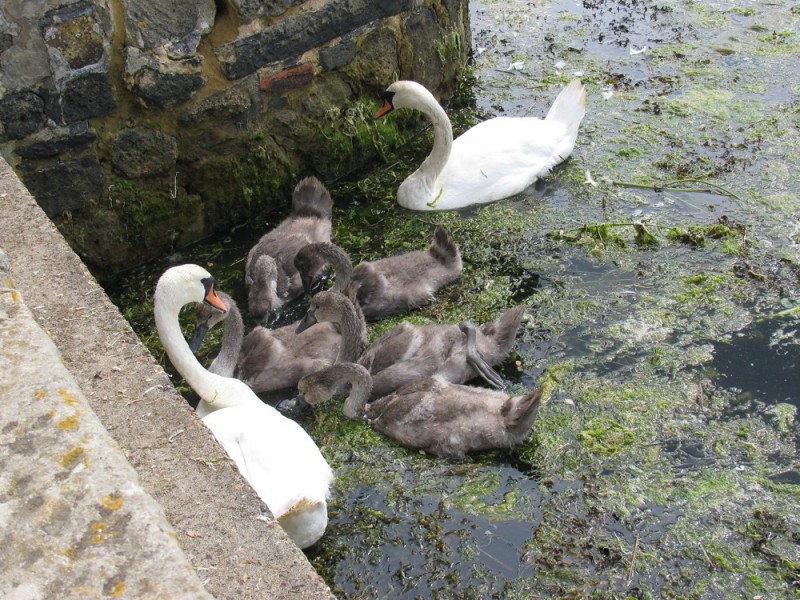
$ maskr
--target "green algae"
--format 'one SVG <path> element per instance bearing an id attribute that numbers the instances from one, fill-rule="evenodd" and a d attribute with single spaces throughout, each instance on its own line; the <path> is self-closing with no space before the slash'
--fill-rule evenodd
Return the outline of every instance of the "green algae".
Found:
<path id="1" fill-rule="evenodd" d="M 329 106 L 316 126 L 317 130 L 314 145 L 310 152 L 314 169 L 325 179 L 339 178 L 366 164 L 380 160 L 386 160 L 392 147 L 406 143 L 406 133 L 397 125 L 395 120 L 372 120 L 371 116 L 376 110 L 375 101 L 364 99 L 345 107 Z"/>
<path id="2" fill-rule="evenodd" d="M 492 2 L 480 6 L 502 12 L 505 41 L 492 46 L 492 36 L 475 35 L 477 44 L 491 48 L 476 58 L 477 97 L 465 95 L 451 106 L 457 132 L 489 113 L 543 113 L 557 90 L 579 69 L 590 90 L 588 110 L 573 158 L 534 188 L 511 200 L 460 212 L 412 213 L 395 206 L 395 188 L 425 157 L 432 140 L 423 120 L 411 115 L 385 122 L 390 129 L 372 129 L 366 104 L 337 130 L 338 113 L 321 125 L 330 151 L 346 155 L 329 172 L 355 169 L 349 176 L 328 181 L 336 203 L 333 237 L 358 261 L 426 247 L 436 224 L 451 229 L 464 255 L 464 277 L 441 291 L 433 304 L 408 316 L 369 325 L 370 340 L 405 318 L 415 323 L 490 319 L 519 301 L 528 307 L 514 355 L 499 367 L 515 392 L 541 384 L 547 396 L 528 441 L 513 450 L 483 453 L 457 464 L 400 448 L 362 423 L 345 420 L 337 398 L 302 420 L 337 472 L 328 534 L 307 555 L 339 597 L 409 597 L 423 585 L 430 597 L 530 598 L 577 597 L 622 598 L 796 597 L 799 529 L 796 513 L 800 487 L 774 477 L 798 468 L 796 398 L 773 398 L 753 390 L 732 390 L 712 365 L 719 346 L 747 334 L 756 319 L 775 320 L 775 330 L 790 341 L 798 323 L 800 258 L 794 174 L 798 156 L 796 85 L 784 82 L 798 69 L 786 61 L 796 39 L 782 21 L 798 17 L 783 5 L 756 5 L 753 12 L 698 3 L 666 2 L 656 19 L 627 23 L 628 33 L 611 29 L 601 13 L 616 2 L 584 3 L 583 9 L 558 4 L 554 18 L 534 7 Z M 499 52 L 514 36 L 534 36 L 527 24 L 538 14 L 540 21 L 530 47 L 548 47 L 568 64 L 562 70 L 526 51 Z M 212 249 L 203 257 L 230 286 L 240 285 L 241 262 L 227 270 Z M 623 45 L 586 43 L 601 30 L 612 39 L 650 49 L 633 57 Z M 766 23 L 760 31 L 730 29 L 735 18 Z M 510 60 L 524 60 L 523 71 L 506 72 Z M 738 43 L 724 40 L 734 30 Z M 600 93 L 613 85 L 608 101 Z"/>
<path id="3" fill-rule="evenodd" d="M 253 217 L 273 207 L 275 197 L 287 196 L 296 178 L 292 169 L 285 158 L 274 145 L 265 142 L 252 144 L 242 157 L 232 157 L 227 160 L 226 172 L 229 172 L 236 191 L 234 198 L 239 200 L 239 211 L 244 207 L 248 215 Z"/>

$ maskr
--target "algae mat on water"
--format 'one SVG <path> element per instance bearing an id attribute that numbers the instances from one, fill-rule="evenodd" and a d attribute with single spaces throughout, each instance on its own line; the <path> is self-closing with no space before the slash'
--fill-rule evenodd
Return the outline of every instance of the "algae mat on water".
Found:
<path id="1" fill-rule="evenodd" d="M 529 306 L 515 352 L 500 368 L 513 392 L 544 385 L 549 393 L 528 442 L 512 451 L 482 454 L 459 463 L 405 451 L 362 424 L 343 419 L 340 400 L 320 407 L 303 421 L 337 472 L 328 532 L 307 554 L 339 598 L 786 598 L 800 595 L 800 474 L 797 411 L 800 397 L 800 209 L 795 178 L 800 152 L 799 8 L 790 2 L 723 2 L 609 0 L 555 1 L 487 0 L 471 3 L 474 61 L 470 68 L 473 106 L 451 105 L 457 134 L 480 116 L 544 114 L 559 88 L 579 74 L 589 89 L 588 109 L 573 158 L 537 186 L 513 199 L 458 213 L 411 213 L 396 206 L 392 196 L 399 182 L 416 167 L 432 143 L 425 129 L 404 147 L 380 148 L 384 163 L 353 180 L 329 182 L 335 202 L 334 237 L 357 261 L 425 247 L 436 223 L 450 227 L 466 262 L 464 277 L 444 290 L 433 305 L 406 317 L 415 322 L 490 319 L 518 301 Z M 180 260 L 197 259 L 241 296 L 241 260 L 251 240 L 242 240 L 242 229 L 216 245 L 184 252 Z M 158 355 L 151 324 L 129 309 L 135 327 Z M 369 326 L 372 340 L 398 319 Z"/>
<path id="2" fill-rule="evenodd" d="M 378 186 L 361 185 L 364 200 L 378 216 L 369 223 L 385 229 L 384 249 L 397 248 L 397 239 L 419 240 L 414 223 L 445 223 L 455 232 L 466 261 L 465 276 L 417 319 L 488 318 L 518 300 L 530 305 L 516 353 L 502 368 L 514 391 L 545 384 L 550 393 L 528 444 L 509 453 L 490 453 L 459 464 L 401 451 L 362 425 L 344 421 L 338 402 L 319 411 L 309 425 L 338 471 L 329 534 L 309 555 L 339 596 L 358 598 L 618 597 L 749 598 L 797 597 L 800 589 L 800 540 L 797 407 L 800 402 L 800 203 L 793 178 L 798 162 L 800 14 L 793 3 L 584 1 L 546 3 L 489 0 L 472 4 L 474 99 L 483 116 L 544 114 L 557 90 L 577 74 L 589 87 L 589 106 L 574 157 L 536 188 L 511 200 L 455 215 L 418 216 L 387 206 Z M 738 373 L 734 388 L 718 355 L 734 352 L 754 373 Z M 419 153 L 402 164 L 411 171 L 425 151 Z M 773 386 L 750 384 L 760 378 L 774 382 Z"/>

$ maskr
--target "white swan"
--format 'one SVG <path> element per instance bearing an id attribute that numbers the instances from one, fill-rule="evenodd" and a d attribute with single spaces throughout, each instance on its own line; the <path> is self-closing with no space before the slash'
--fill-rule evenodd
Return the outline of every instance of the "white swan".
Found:
<path id="1" fill-rule="evenodd" d="M 581 81 L 576 78 L 561 91 L 544 119 L 532 117 L 496 117 L 475 125 L 454 141 L 449 117 L 434 97 L 424 86 L 412 81 L 398 81 L 389 86 L 382 96 L 383 104 L 375 118 L 381 117 L 394 109 L 411 108 L 419 110 L 431 119 L 434 129 L 434 142 L 432 151 L 419 168 L 400 185 L 397 195 L 399 205 L 412 210 L 446 210 L 499 200 L 521 192 L 565 159 L 572 153 L 580 124 L 585 114 L 586 91 Z"/>
<path id="2" fill-rule="evenodd" d="M 206 270 L 196 265 L 187 264 L 168 269 L 159 279 L 154 296 L 155 320 L 160 339 L 174 367 L 201 397 L 198 412 L 205 423 L 293 541 L 302 549 L 312 545 L 323 535 L 327 525 L 327 500 L 333 473 L 314 442 L 301 426 L 261 401 L 243 381 L 210 373 L 196 359 L 183 336 L 178 319 L 180 309 L 186 304 L 204 301 L 223 311 L 227 309 L 214 290 L 214 280 Z"/>

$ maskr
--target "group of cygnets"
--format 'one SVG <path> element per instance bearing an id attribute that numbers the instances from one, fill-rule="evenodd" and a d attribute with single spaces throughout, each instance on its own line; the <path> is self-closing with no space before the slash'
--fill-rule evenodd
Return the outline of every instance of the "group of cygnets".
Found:
<path id="1" fill-rule="evenodd" d="M 540 389 L 515 397 L 502 391 L 503 379 L 493 370 L 511 351 L 525 310 L 520 304 L 484 325 L 433 323 L 417 326 L 404 321 L 367 347 L 367 322 L 403 313 L 433 302 L 436 292 L 462 275 L 462 259 L 457 245 L 446 228 L 436 227 L 429 248 L 353 265 L 346 251 L 331 241 L 333 201 L 324 184 L 309 176 L 295 186 L 290 216 L 262 237 L 249 252 L 245 264 L 248 314 L 267 324 L 284 304 L 304 294 L 310 296 L 307 314 L 299 322 L 275 329 L 260 325 L 245 335 L 242 315 L 234 299 L 215 288 L 214 278 L 202 267 L 188 263 L 168 269 L 157 283 L 154 306 L 157 330 L 171 362 L 200 397 L 197 412 L 297 546 L 305 548 L 319 540 L 327 525 L 327 502 L 333 472 L 314 442 L 300 425 L 260 399 L 257 393 L 296 387 L 303 400 L 312 406 L 344 394 L 343 413 L 349 419 L 361 419 L 403 446 L 458 460 L 473 451 L 514 446 L 527 438 L 542 398 Z M 430 93 L 418 83 L 400 81 L 387 88 L 379 117 L 396 108 L 417 108 L 434 122 L 434 149 L 421 167 L 400 186 L 397 200 L 405 207 L 424 210 L 451 208 L 501 199 L 521 191 L 571 153 L 584 112 L 585 90 L 578 80 L 570 83 L 558 96 L 545 119 L 500 117 L 483 122 L 453 141 L 449 119 Z M 223 329 L 221 348 L 208 370 L 193 355 L 207 331 L 220 322 Z M 184 337 L 177 319 L 182 306 L 197 303 L 196 329 L 190 345 Z M 311 296 L 330 269 L 334 271 L 334 286 Z M 495 389 L 464 385 L 479 376 Z"/>

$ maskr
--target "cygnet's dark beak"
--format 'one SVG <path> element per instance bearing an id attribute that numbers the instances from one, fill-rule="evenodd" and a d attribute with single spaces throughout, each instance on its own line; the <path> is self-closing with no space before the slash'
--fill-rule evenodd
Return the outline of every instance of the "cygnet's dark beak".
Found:
<path id="1" fill-rule="evenodd" d="M 307 403 L 301 394 L 293 398 L 281 400 L 275 407 L 281 413 L 291 418 L 299 418 L 313 408 L 308 402 Z"/>
<path id="2" fill-rule="evenodd" d="M 272 329 L 278 321 L 280 317 L 277 311 L 272 311 L 263 319 L 264 325 L 267 329 Z"/>
<path id="3" fill-rule="evenodd" d="M 196 326 L 194 333 L 189 341 L 189 345 L 190 349 L 193 353 L 197 352 L 201 346 L 205 336 L 207 333 L 209 328 L 208 328 L 207 324 L 201 324 Z"/>
<path id="4" fill-rule="evenodd" d="M 317 321 L 312 311 L 310 309 L 304 318 L 300 322 L 297 327 L 295 333 L 299 334 L 312 326 L 317 323 Z"/>
<path id="5" fill-rule="evenodd" d="M 315 282 L 313 277 L 309 275 L 305 275 L 301 275 L 301 280 L 303 287 L 305 295 L 310 297 L 312 294 Z"/>

